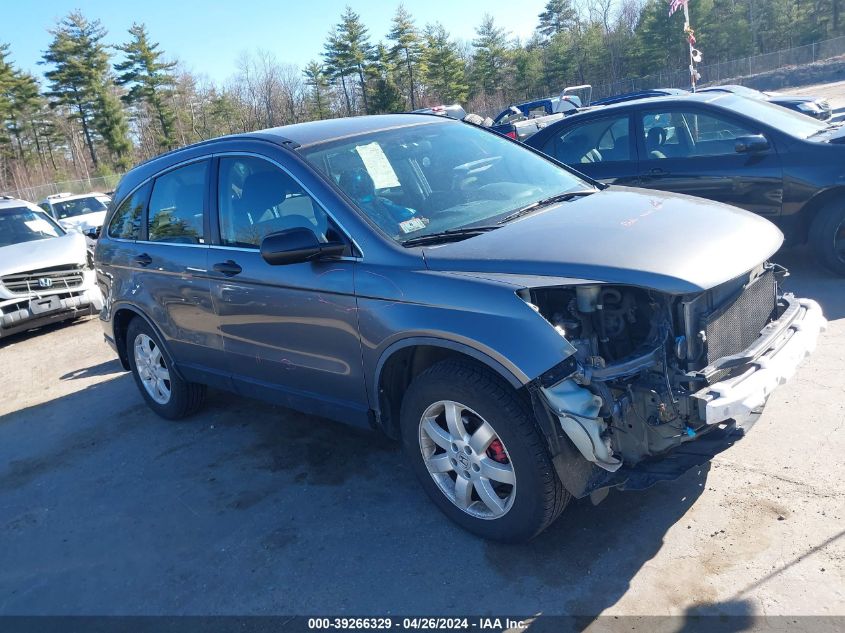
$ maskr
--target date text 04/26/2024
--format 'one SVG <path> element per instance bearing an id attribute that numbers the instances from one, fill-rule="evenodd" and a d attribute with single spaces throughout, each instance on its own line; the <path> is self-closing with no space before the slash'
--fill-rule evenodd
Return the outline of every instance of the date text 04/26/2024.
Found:
<path id="1" fill-rule="evenodd" d="M 357 617 L 323 618 L 308 618 L 308 629 L 313 630 L 461 630 L 517 630 L 526 629 L 531 620 L 491 617 L 467 618 L 427 617 L 407 617 L 400 619 L 396 619 L 389 617 Z"/>

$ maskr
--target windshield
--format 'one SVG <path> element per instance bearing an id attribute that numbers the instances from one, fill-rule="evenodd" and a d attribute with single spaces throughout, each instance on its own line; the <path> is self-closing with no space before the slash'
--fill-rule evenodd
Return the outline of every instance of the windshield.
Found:
<path id="1" fill-rule="evenodd" d="M 786 108 L 763 101 L 743 98 L 731 95 L 717 100 L 715 104 L 752 118 L 765 124 L 797 138 L 805 139 L 827 129 L 827 125 L 805 115 L 790 110 Z"/>
<path id="2" fill-rule="evenodd" d="M 523 147 L 495 134 L 466 124 L 453 123 L 426 124 L 370 133 L 341 141 L 324 143 L 301 150 L 305 158 L 330 178 L 387 234 L 400 243 L 424 235 L 491 224 L 528 205 L 570 191 L 590 189 L 591 185 L 573 174 Z"/>
<path id="3" fill-rule="evenodd" d="M 33 211 L 25 207 L 0 210 L 0 247 L 9 246 L 15 244 L 63 236 L 65 232 L 42 213 Z"/>
<path id="4" fill-rule="evenodd" d="M 83 215 L 89 213 L 103 211 L 107 210 L 107 205 L 100 199 L 93 196 L 57 202 L 52 205 L 58 219 L 63 219 Z"/>

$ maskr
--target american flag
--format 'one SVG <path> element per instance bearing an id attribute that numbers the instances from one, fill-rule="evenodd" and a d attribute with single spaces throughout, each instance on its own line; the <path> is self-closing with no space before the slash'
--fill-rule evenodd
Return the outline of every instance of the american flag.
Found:
<path id="1" fill-rule="evenodd" d="M 670 16 L 674 14 L 677 10 L 681 8 L 682 6 L 687 5 L 688 0 L 670 0 L 670 4 L 669 13 Z"/>

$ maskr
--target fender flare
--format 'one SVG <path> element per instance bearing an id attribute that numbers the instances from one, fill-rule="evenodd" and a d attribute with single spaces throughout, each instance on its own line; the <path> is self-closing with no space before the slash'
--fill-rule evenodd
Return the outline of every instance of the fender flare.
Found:
<path id="1" fill-rule="evenodd" d="M 376 365 L 374 372 L 369 394 L 373 408 L 376 412 L 380 412 L 379 387 L 381 377 L 384 366 L 394 353 L 409 347 L 420 346 L 438 347 L 462 353 L 480 362 L 505 380 L 517 390 L 529 383 L 532 380 L 515 366 L 507 366 L 486 352 L 478 349 L 468 344 L 450 339 L 430 336 L 410 336 L 395 341 L 383 350 Z"/>
<path id="2" fill-rule="evenodd" d="M 111 313 L 111 319 L 113 324 L 115 315 L 124 310 L 134 313 L 135 316 L 143 319 L 156 335 L 161 343 L 162 349 L 170 368 L 176 373 L 178 377 L 184 379 L 174 361 L 173 357 L 168 348 L 166 339 L 163 335 L 161 331 L 148 315 L 136 305 L 131 303 L 121 302 L 112 306 Z M 118 345 L 118 352 L 121 363 L 128 372 L 129 368 L 128 357 L 124 358 L 123 354 L 127 354 L 126 349 L 121 349 Z M 115 340 L 116 345 L 118 340 Z"/>

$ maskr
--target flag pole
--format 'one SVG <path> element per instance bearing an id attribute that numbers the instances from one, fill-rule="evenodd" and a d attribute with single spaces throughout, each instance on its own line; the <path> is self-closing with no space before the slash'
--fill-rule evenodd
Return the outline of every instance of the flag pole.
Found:
<path id="1" fill-rule="evenodd" d="M 682 5 L 684 13 L 684 17 L 685 21 L 684 30 L 688 40 L 690 60 L 689 68 L 690 74 L 692 92 L 696 93 L 696 83 L 700 76 L 695 67 L 695 54 L 696 50 L 694 46 L 695 42 L 693 31 L 690 25 L 690 19 L 689 14 L 688 3 L 686 0 Z"/>

